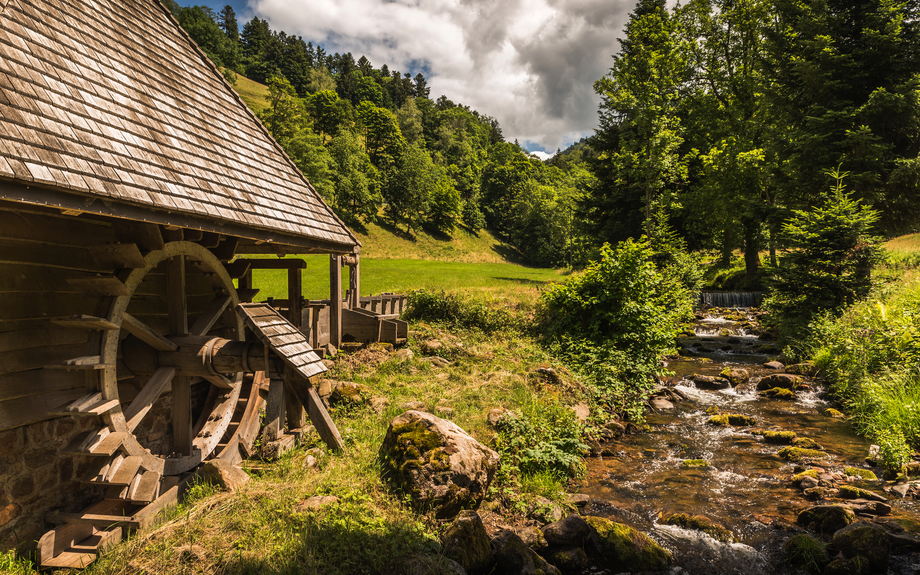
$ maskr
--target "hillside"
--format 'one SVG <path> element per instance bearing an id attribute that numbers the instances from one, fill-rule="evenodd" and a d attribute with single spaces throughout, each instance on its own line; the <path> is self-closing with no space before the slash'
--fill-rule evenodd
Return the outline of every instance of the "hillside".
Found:
<path id="1" fill-rule="evenodd" d="M 269 107 L 268 96 L 268 87 L 238 74 L 236 74 L 237 80 L 234 88 L 249 108 L 257 113 Z"/>

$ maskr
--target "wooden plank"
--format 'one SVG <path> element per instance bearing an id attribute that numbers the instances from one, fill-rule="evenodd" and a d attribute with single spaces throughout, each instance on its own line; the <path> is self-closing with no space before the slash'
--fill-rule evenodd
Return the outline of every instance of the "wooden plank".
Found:
<path id="1" fill-rule="evenodd" d="M 160 396 L 167 386 L 172 380 L 177 369 L 173 367 L 166 367 L 160 368 L 153 374 L 139 394 L 131 403 L 125 411 L 125 418 L 127 422 L 129 430 L 133 431 L 140 423 L 152 406 L 154 401 Z"/>
<path id="2" fill-rule="evenodd" d="M 341 346 L 342 340 L 342 313 L 343 308 L 342 301 L 342 256 L 336 255 L 330 255 L 330 262 L 330 342 L 337 348 Z"/>
<path id="3" fill-rule="evenodd" d="M 85 275 L 85 271 L 68 270 L 34 265 L 4 263 L 0 265 L 0 292 L 42 292 L 75 293 L 77 292 L 65 282 L 67 278 L 80 277 Z"/>
<path id="4" fill-rule="evenodd" d="M 116 240 L 112 228 L 103 222 L 51 215 L 29 214 L 18 212 L 0 211 L 0 238 L 18 240 L 36 241 L 65 246 L 89 246 Z"/>
<path id="5" fill-rule="evenodd" d="M 190 330 L 191 335 L 206 335 L 220 318 L 229 305 L 232 301 L 231 296 L 217 296 L 200 315 Z"/>
<path id="6" fill-rule="evenodd" d="M 160 473 L 153 471 L 145 471 L 139 478 L 136 484 L 132 484 L 132 489 L 129 490 L 128 497 L 129 500 L 136 503 L 149 503 L 155 500 L 159 491 L 161 479 Z"/>
<path id="7" fill-rule="evenodd" d="M 239 279 L 250 273 L 251 265 L 251 260 L 243 258 L 244 259 L 238 259 L 224 266 L 231 279 Z"/>
<path id="8" fill-rule="evenodd" d="M 84 540 L 88 537 L 92 536 L 94 532 L 93 526 L 81 525 L 62 525 L 52 529 L 44 534 L 38 541 L 37 548 L 38 562 L 40 566 L 46 566 L 51 567 L 48 562 L 65 551 L 70 548 L 76 543 Z"/>
<path id="9" fill-rule="evenodd" d="M 118 526 L 134 530 L 142 528 L 146 523 L 143 521 L 132 516 L 124 515 L 117 515 L 86 513 L 67 513 L 58 512 L 48 515 L 47 521 L 55 523 L 63 523 L 81 525 L 88 525 L 100 529 L 110 529 Z"/>
<path id="10" fill-rule="evenodd" d="M 287 380 L 287 385 L 300 400 L 302 404 L 306 407 L 307 413 L 317 432 L 331 450 L 344 450 L 344 443 L 336 427 L 317 392 L 308 379 L 296 375 L 291 373 Z"/>
<path id="11" fill-rule="evenodd" d="M 65 345 L 56 345 L 50 344 L 46 346 L 39 345 L 25 349 L 12 349 L 8 351 L 4 348 L 0 347 L 4 351 L 0 355 L 0 376 L 14 373 L 43 368 L 47 365 L 54 365 L 63 370 L 64 362 L 86 352 L 86 333 L 74 338 L 77 342 Z M 5 396 L 6 390 L 0 388 L 0 397 Z M 13 337 L 0 337 L 0 340 L 9 340 Z M 27 395 L 37 392 L 32 390 L 22 395 Z M 68 330 L 64 333 L 72 333 Z M 84 342 L 78 342 L 81 338 Z"/>
<path id="12" fill-rule="evenodd" d="M 137 245 L 133 243 L 123 243 L 119 244 L 99 245 L 88 248 L 92 257 L 102 269 L 136 269 L 146 267 L 146 262 Z"/>
<path id="13" fill-rule="evenodd" d="M 167 476 L 163 478 L 160 488 L 160 494 L 156 500 L 134 513 L 134 518 L 138 523 L 138 527 L 144 527 L 150 525 L 161 511 L 178 503 L 179 497 L 184 491 L 189 481 L 195 475 L 190 475 L 182 480 L 174 476 Z"/>
<path id="14" fill-rule="evenodd" d="M 101 484 L 110 471 L 120 465 L 123 456 L 117 456 L 111 460 L 101 460 L 91 464 L 80 480 L 83 483 Z"/>
<path id="15" fill-rule="evenodd" d="M 192 429 L 191 398 L 191 391 L 190 378 L 183 376 L 178 376 L 172 382 L 172 415 L 174 451 L 184 455 L 190 455 L 192 451 L 192 442 L 193 438 Z"/>
<path id="16" fill-rule="evenodd" d="M 188 335 L 188 310 L 186 296 L 185 257 L 180 255 L 167 259 L 167 303 L 170 331 L 170 335 Z"/>
<path id="17" fill-rule="evenodd" d="M 109 530 L 96 531 L 93 535 L 71 547 L 68 551 L 78 553 L 82 552 L 87 553 L 95 553 L 97 556 L 106 551 L 122 539 L 123 530 L 119 527 L 115 527 Z"/>
<path id="18" fill-rule="evenodd" d="M 107 319 L 84 314 L 82 315 L 74 315 L 68 318 L 58 319 L 52 319 L 51 322 L 56 325 L 67 328 L 108 331 L 119 330 L 120 327 Z"/>
<path id="19" fill-rule="evenodd" d="M 266 402 L 266 412 L 265 422 L 263 430 L 263 441 L 269 442 L 278 440 L 283 433 L 285 410 L 285 385 L 284 380 L 277 378 L 271 378 L 269 385 L 269 392 Z"/>
<path id="20" fill-rule="evenodd" d="M 112 456 L 121 446 L 128 435 L 126 432 L 111 432 L 94 445 L 90 446 L 87 450 L 88 453 L 99 456 Z"/>
<path id="21" fill-rule="evenodd" d="M 142 456 L 130 456 L 125 458 L 121 465 L 117 469 L 114 473 L 110 472 L 105 481 L 111 485 L 129 486 L 140 468 L 142 461 Z"/>
<path id="22" fill-rule="evenodd" d="M 49 411 L 49 415 L 54 416 L 101 416 L 113 410 L 120 405 L 118 399 L 106 400 L 98 393 L 92 393 L 84 396 L 75 401 L 56 408 Z"/>
<path id="23" fill-rule="evenodd" d="M 173 342 L 167 339 L 126 311 L 123 315 L 122 327 L 139 339 L 159 351 L 163 351 L 172 352 L 177 350 L 178 346 Z"/>
<path id="24" fill-rule="evenodd" d="M 59 293 L 47 292 L 35 293 L 22 292 L 3 294 L 3 304 L 0 308 L 0 321 L 48 320 L 50 318 L 63 318 L 95 309 L 99 298 L 79 293 Z M 74 289 L 64 282 L 70 289 Z"/>
<path id="25" fill-rule="evenodd" d="M 249 288 L 247 289 L 242 288 L 237 290 L 238 297 L 241 302 L 251 302 L 252 300 L 261 290 Z"/>
<path id="26" fill-rule="evenodd" d="M 67 279 L 67 282 L 81 293 L 85 295 L 94 296 L 123 296 L 131 294 L 128 289 L 117 277 L 111 276 L 97 276 L 99 277 L 76 278 Z"/>
<path id="27" fill-rule="evenodd" d="M 41 567 L 49 569 L 82 569 L 87 567 L 97 559 L 97 553 L 90 551 L 72 551 L 68 550 L 60 553 L 55 557 L 40 562 Z M 95 529 L 90 525 L 81 525 L 86 529 Z"/>
<path id="28" fill-rule="evenodd" d="M 97 355 L 95 356 L 82 356 L 65 360 L 60 364 L 44 365 L 45 369 L 76 370 L 100 370 L 106 368 L 107 364 L 101 363 L 101 357 Z"/>
<path id="29" fill-rule="evenodd" d="M 81 385 L 78 389 L 47 393 L 11 399 L 0 403 L 0 430 L 10 429 L 23 425 L 49 419 L 55 417 L 48 413 L 67 401 L 71 401 L 85 394 L 85 385 Z"/>

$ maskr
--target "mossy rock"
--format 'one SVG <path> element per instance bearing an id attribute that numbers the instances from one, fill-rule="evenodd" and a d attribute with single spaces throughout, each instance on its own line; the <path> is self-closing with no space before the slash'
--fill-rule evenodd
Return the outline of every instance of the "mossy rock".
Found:
<path id="1" fill-rule="evenodd" d="M 802 526 L 823 533 L 833 533 L 856 521 L 856 516 L 853 510 L 849 507 L 841 505 L 821 505 L 804 510 L 797 516 L 797 523 Z"/>
<path id="2" fill-rule="evenodd" d="M 718 374 L 729 381 L 734 386 L 736 386 L 744 383 L 748 380 L 750 376 L 748 371 L 744 369 L 726 367 Z"/>
<path id="3" fill-rule="evenodd" d="M 826 544 L 808 534 L 798 534 L 787 540 L 783 546 L 786 562 L 812 573 L 820 573 L 831 560 Z"/>
<path id="4" fill-rule="evenodd" d="M 713 522 L 707 517 L 696 515 L 691 515 L 684 513 L 676 513 L 671 515 L 664 520 L 664 524 L 677 526 L 687 529 L 702 531 L 714 539 L 725 542 L 733 542 L 734 538 L 731 532 L 723 526 Z"/>
<path id="5" fill-rule="evenodd" d="M 796 438 L 796 432 L 785 430 L 780 431 L 762 430 L 756 430 L 753 434 L 763 436 L 765 441 L 769 443 L 787 445 L 793 442 Z"/>
<path id="6" fill-rule="evenodd" d="M 779 451 L 778 456 L 788 461 L 799 463 L 808 460 L 823 459 L 827 459 L 827 454 L 821 451 L 790 446 L 788 446 Z"/>
<path id="7" fill-rule="evenodd" d="M 616 565 L 619 571 L 639 572 L 664 570 L 671 564 L 673 559 L 671 553 L 663 548 L 645 534 L 623 524 L 614 522 L 604 518 L 593 516 L 589 516 L 584 518 L 592 529 L 592 541 L 599 552 Z"/>
<path id="8" fill-rule="evenodd" d="M 484 571 L 489 565 L 492 555 L 490 538 L 479 515 L 475 511 L 463 510 L 447 529 L 442 537 L 442 553 L 462 566 L 467 572 L 477 572 Z"/>
<path id="9" fill-rule="evenodd" d="M 844 471 L 845 475 L 852 477 L 856 477 L 863 480 L 871 481 L 875 481 L 879 478 L 870 470 L 853 467 L 845 467 Z"/>
<path id="10" fill-rule="evenodd" d="M 838 410 L 833 408 L 828 408 L 824 411 L 824 415 L 829 417 L 841 419 L 845 419 L 846 418 L 845 414 Z"/>
<path id="11" fill-rule="evenodd" d="M 780 399 L 791 400 L 795 399 L 795 394 L 792 390 L 784 388 L 777 387 L 761 391 L 760 395 L 764 397 L 769 397 L 775 399 Z"/>
<path id="12" fill-rule="evenodd" d="M 818 444 L 815 440 L 805 437 L 800 437 L 792 441 L 791 445 L 798 448 L 816 450 L 823 450 L 822 446 Z"/>
<path id="13" fill-rule="evenodd" d="M 795 475 L 792 480 L 795 487 L 800 487 L 803 479 L 807 477 L 819 479 L 820 475 L 816 470 L 810 469 Z"/>
<path id="14" fill-rule="evenodd" d="M 705 469 L 710 467 L 710 463 L 708 461 L 700 459 L 688 459 L 681 462 L 681 467 L 687 469 Z"/>
<path id="15" fill-rule="evenodd" d="M 840 485 L 838 488 L 839 497 L 843 499 L 863 499 L 876 500 L 880 498 L 880 496 L 870 491 L 862 489 L 858 487 L 850 485 Z"/>
<path id="16" fill-rule="evenodd" d="M 723 414 L 710 417 L 707 423 L 711 425 L 726 427 L 732 426 L 747 427 L 753 426 L 755 422 L 754 418 L 747 415 L 735 413 L 730 413 L 728 414 Z"/>
<path id="17" fill-rule="evenodd" d="M 861 573 L 887 573 L 890 559 L 891 543 L 887 533 L 881 526 L 866 522 L 859 522 L 847 526 L 834 533 L 833 540 L 833 546 L 837 549 L 848 559 L 860 559 Z"/>
<path id="18" fill-rule="evenodd" d="M 708 407 L 707 408 L 705 412 L 706 414 L 711 416 L 714 415 L 718 415 L 722 412 L 718 406 L 713 405 Z"/>

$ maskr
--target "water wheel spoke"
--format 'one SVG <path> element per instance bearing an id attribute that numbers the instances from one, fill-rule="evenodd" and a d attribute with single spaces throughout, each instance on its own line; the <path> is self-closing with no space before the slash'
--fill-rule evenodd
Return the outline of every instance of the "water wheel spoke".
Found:
<path id="1" fill-rule="evenodd" d="M 197 320 L 190 330 L 190 334 L 202 336 L 205 335 L 210 331 L 220 318 L 233 299 L 228 295 L 219 295 L 212 300 Z"/>
<path id="2" fill-rule="evenodd" d="M 173 381 L 172 392 L 172 411 L 173 431 L 174 451 L 186 455 L 191 454 L 193 437 L 192 430 L 191 395 L 191 381 L 189 377 L 179 376 Z"/>
<path id="3" fill-rule="evenodd" d="M 186 335 L 189 333 L 188 326 L 188 314 L 186 294 L 185 256 L 179 255 L 167 260 L 167 304 L 169 327 L 170 334 L 176 336 Z"/>
<path id="4" fill-rule="evenodd" d="M 123 315 L 122 328 L 157 350 L 169 352 L 178 350 L 178 346 L 173 342 L 162 336 L 149 326 L 130 314 L 126 312 Z"/>
<path id="5" fill-rule="evenodd" d="M 172 381 L 176 371 L 176 367 L 161 367 L 150 378 L 147 383 L 138 395 L 127 408 L 124 413 L 128 429 L 133 432 L 149 411 L 156 400 L 163 392 L 168 384 Z"/>

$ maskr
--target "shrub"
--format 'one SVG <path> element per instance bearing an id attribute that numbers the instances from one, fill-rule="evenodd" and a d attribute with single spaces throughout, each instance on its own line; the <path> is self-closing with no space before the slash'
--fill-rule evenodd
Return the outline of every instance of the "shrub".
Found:
<path id="1" fill-rule="evenodd" d="M 408 293 L 407 309 L 403 314 L 403 319 L 409 321 L 427 321 L 441 323 L 450 327 L 479 330 L 485 333 L 492 333 L 512 329 L 520 329 L 522 322 L 505 309 L 489 305 L 484 301 L 464 297 L 460 295 L 447 293 L 443 291 L 435 292 L 422 289 Z"/>
<path id="2" fill-rule="evenodd" d="M 868 295 L 871 287 L 870 271 L 882 258 L 881 239 L 869 233 L 878 218 L 878 213 L 844 193 L 843 178 L 848 174 L 832 171 L 828 174 L 836 179 L 836 183 L 822 205 L 808 211 L 795 211 L 794 216 L 783 225 L 779 238 L 784 252 L 771 283 L 772 290 L 764 303 L 780 327 L 781 336 L 788 339 L 805 335 L 809 322 L 822 312 L 838 315 L 848 306 Z"/>
<path id="3" fill-rule="evenodd" d="M 570 365 L 583 374 L 613 410 L 622 412 L 633 418 L 641 418 L 644 398 L 653 385 L 653 377 L 661 371 L 659 356 L 672 350 L 681 322 L 691 317 L 699 273 L 685 268 L 696 264 L 674 254 L 663 258 L 644 239 L 637 242 L 629 240 L 614 247 L 605 244 L 601 249 L 600 259 L 590 264 L 583 274 L 564 283 L 555 285 L 540 298 L 538 321 L 543 335 L 558 346 Z M 657 256 L 665 262 L 661 269 L 653 262 Z"/>

